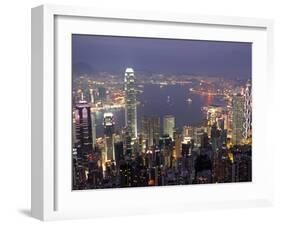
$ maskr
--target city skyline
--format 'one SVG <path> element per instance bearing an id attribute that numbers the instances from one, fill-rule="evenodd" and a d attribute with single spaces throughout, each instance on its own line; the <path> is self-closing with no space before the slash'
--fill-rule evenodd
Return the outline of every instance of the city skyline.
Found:
<path id="1" fill-rule="evenodd" d="M 130 38 L 136 46 L 117 53 L 114 47 L 117 43 L 128 41 L 127 38 L 99 36 L 107 42 L 107 47 L 98 42 L 99 47 L 96 51 L 103 50 L 107 52 L 110 45 L 115 56 L 129 51 L 132 58 L 137 60 L 135 49 L 140 47 L 140 40 L 146 42 L 145 51 L 149 51 L 155 57 L 155 48 L 149 48 L 151 43 L 156 43 L 158 48 L 168 43 L 165 48 L 172 48 L 167 53 L 172 60 L 172 63 L 160 64 L 164 74 L 151 74 L 134 69 L 131 64 L 123 68 L 122 75 L 109 72 L 111 67 L 118 68 L 122 63 L 111 63 L 110 58 L 103 59 L 101 51 L 98 55 L 108 66 L 107 72 L 94 74 L 82 73 L 75 74 L 75 53 L 73 57 L 72 107 L 73 118 L 72 123 L 72 182 L 73 190 L 114 188 L 197 184 L 212 183 L 248 182 L 252 180 L 252 124 L 251 76 L 244 76 L 244 71 L 252 67 L 249 60 L 247 67 L 236 65 L 242 59 L 251 59 L 251 44 L 241 47 L 241 43 L 220 43 L 218 49 L 218 43 L 202 41 L 187 41 L 154 39 L 147 43 L 148 39 Z M 213 54 L 207 56 L 209 63 L 216 64 L 209 67 L 205 57 L 200 58 L 200 65 L 211 74 L 213 69 L 217 67 L 216 61 L 220 61 L 221 69 L 225 73 L 229 72 L 228 76 L 183 76 L 175 74 L 169 75 L 178 64 L 173 62 L 186 62 L 182 59 L 187 49 L 182 47 L 183 52 L 179 51 L 179 44 L 189 48 L 191 46 L 198 50 L 198 43 L 206 49 L 196 56 L 198 57 L 207 52 Z M 76 41 L 73 35 L 73 49 L 80 48 Z M 238 67 L 237 74 L 233 77 L 232 67 Z M 163 52 L 159 52 L 160 63 L 167 56 L 163 56 Z M 157 62 L 153 61 L 154 69 L 158 69 Z M 240 52 L 240 48 L 246 49 L 246 53 Z M 227 60 L 226 52 L 232 56 Z M 120 60 L 124 63 L 127 56 Z M 94 43 L 97 36 L 92 36 Z M 94 61 L 95 66 L 101 61 Z M 143 65 L 140 60 L 137 65 Z M 232 62 L 230 68 L 228 60 Z M 113 41 L 108 44 L 108 39 Z M 89 47 L 86 52 L 91 51 Z M 93 60 L 93 56 L 88 59 Z M 170 68 L 170 72 L 165 67 Z"/>

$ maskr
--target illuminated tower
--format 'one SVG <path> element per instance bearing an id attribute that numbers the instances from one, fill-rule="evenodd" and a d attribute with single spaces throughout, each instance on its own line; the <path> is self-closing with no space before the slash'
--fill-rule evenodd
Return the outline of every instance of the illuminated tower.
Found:
<path id="1" fill-rule="evenodd" d="M 244 116 L 245 120 L 243 126 L 244 130 L 243 133 L 243 137 L 245 140 L 251 137 L 251 130 L 252 124 L 251 126 L 252 118 L 252 106 L 251 89 L 251 83 L 248 81 L 246 85 L 244 96 L 245 97 L 244 106 Z"/>
<path id="2" fill-rule="evenodd" d="M 169 135 L 169 136 L 173 141 L 174 136 L 175 122 L 175 117 L 171 115 L 166 115 L 165 117 L 164 115 L 163 122 L 163 134 L 165 135 Z"/>
<path id="3" fill-rule="evenodd" d="M 241 144 L 243 137 L 243 133 L 244 115 L 244 97 L 240 94 L 236 94 L 233 96 L 232 111 L 232 140 L 233 144 L 238 145 L 236 144 Z"/>
<path id="4" fill-rule="evenodd" d="M 182 133 L 181 133 L 178 131 L 176 131 L 175 134 L 175 143 L 174 149 L 175 151 L 174 156 L 177 160 L 178 159 L 181 157 L 181 147 L 182 137 Z"/>
<path id="5" fill-rule="evenodd" d="M 94 149 L 96 142 L 96 116 L 95 112 L 93 108 L 90 109 L 91 114 L 91 118 L 92 134 L 92 143 L 93 149 Z"/>
<path id="6" fill-rule="evenodd" d="M 111 160 L 115 160 L 114 142 L 114 125 L 113 114 L 111 113 L 104 113 L 104 131 L 105 145 L 106 159 L 107 161 Z"/>
<path id="7" fill-rule="evenodd" d="M 141 130 L 142 138 L 145 142 L 147 148 L 148 147 L 159 144 L 160 132 L 160 118 L 158 117 L 149 117 L 143 116 L 141 122 Z"/>
<path id="8" fill-rule="evenodd" d="M 137 137 L 137 110 L 135 82 L 135 78 L 134 71 L 132 68 L 127 68 L 125 72 L 124 82 L 125 100 L 125 123 L 128 130 L 129 136 L 131 137 L 132 141 L 136 139 Z"/>
<path id="9" fill-rule="evenodd" d="M 207 109 L 207 132 L 209 137 L 211 136 L 211 132 L 212 128 L 214 125 L 220 127 L 221 123 L 218 124 L 218 121 L 222 122 L 223 120 L 224 110 L 221 106 L 213 105 L 209 105 Z M 222 129 L 224 128 L 219 128 Z"/>
<path id="10" fill-rule="evenodd" d="M 94 104 L 95 100 L 94 99 L 94 91 L 91 87 L 89 90 L 90 90 L 90 100 L 91 104 Z"/>
<path id="11" fill-rule="evenodd" d="M 87 159 L 92 150 L 92 127 L 91 123 L 92 123 L 91 119 L 90 106 L 86 101 L 81 100 L 80 102 L 75 105 L 75 114 L 74 112 L 75 118 L 74 117 L 75 125 L 75 134 L 76 138 L 75 141 L 76 141 L 75 145 L 77 149 L 77 151 L 78 161 L 85 167 L 87 167 L 88 163 Z"/>

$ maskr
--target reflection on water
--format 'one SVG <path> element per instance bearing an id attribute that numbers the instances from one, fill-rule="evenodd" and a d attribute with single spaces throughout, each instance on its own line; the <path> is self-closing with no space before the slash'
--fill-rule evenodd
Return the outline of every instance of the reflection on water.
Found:
<path id="1" fill-rule="evenodd" d="M 203 122 L 204 116 L 202 110 L 202 106 L 207 106 L 211 104 L 222 104 L 225 102 L 217 97 L 211 96 L 206 96 L 190 92 L 189 89 L 192 85 L 169 85 L 161 87 L 159 85 L 151 84 L 147 84 L 143 86 L 143 92 L 138 93 L 137 99 L 140 103 L 137 107 L 138 131 L 140 131 L 140 122 L 142 116 L 159 116 L 161 120 L 161 124 L 164 115 L 174 115 L 176 118 L 176 127 L 180 128 L 186 125 L 197 125 Z M 116 130 L 120 129 L 124 126 L 125 122 L 124 109 L 115 109 L 111 111 L 114 115 L 115 125 Z M 103 112 L 96 112 L 96 123 L 97 137 L 103 136 Z M 192 101 L 188 101 L 189 97 Z"/>

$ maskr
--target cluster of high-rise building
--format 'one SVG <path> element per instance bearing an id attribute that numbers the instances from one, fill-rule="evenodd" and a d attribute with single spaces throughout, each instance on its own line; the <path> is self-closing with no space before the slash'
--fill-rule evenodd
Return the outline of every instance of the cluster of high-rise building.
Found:
<path id="1" fill-rule="evenodd" d="M 97 140 L 95 113 L 90 103 L 94 98 L 93 89 L 89 89 L 88 101 L 84 100 L 84 93 L 73 104 L 73 185 L 73 190 L 82 189 L 108 188 L 194 184 L 251 181 L 252 176 L 251 141 L 251 114 L 251 86 L 249 82 L 238 92 L 233 93 L 226 106 L 218 106 L 214 105 L 206 106 L 204 110 L 206 114 L 205 120 L 200 126 L 193 126 L 187 125 L 182 128 L 177 127 L 175 116 L 169 114 L 161 118 L 156 114 L 140 117 L 140 128 L 138 128 L 136 79 L 133 68 L 127 68 L 124 77 L 125 115 L 125 124 L 120 130 L 115 128 L 114 114 L 109 111 L 103 113 L 103 136 Z M 102 87 L 99 91 L 101 98 L 106 98 L 106 91 Z"/>

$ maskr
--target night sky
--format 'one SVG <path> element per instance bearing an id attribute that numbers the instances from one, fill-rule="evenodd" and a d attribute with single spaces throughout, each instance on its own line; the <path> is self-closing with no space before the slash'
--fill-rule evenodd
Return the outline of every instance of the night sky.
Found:
<path id="1" fill-rule="evenodd" d="M 73 70 L 74 74 L 84 73 L 93 74 L 97 72 L 108 72 L 112 73 L 123 74 L 126 67 L 133 67 L 135 71 L 158 73 L 164 73 L 187 74 L 209 76 L 219 76 L 232 79 L 234 78 L 243 79 L 247 79 L 251 77 L 252 46 L 251 43 L 225 42 L 164 39 L 142 38 L 84 35 L 83 35 L 72 35 L 72 50 Z"/>

